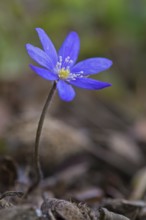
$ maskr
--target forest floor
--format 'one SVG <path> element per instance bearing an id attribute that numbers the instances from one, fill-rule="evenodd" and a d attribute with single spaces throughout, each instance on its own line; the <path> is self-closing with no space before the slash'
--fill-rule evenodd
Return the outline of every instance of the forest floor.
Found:
<path id="1" fill-rule="evenodd" d="M 70 103 L 62 103 L 56 95 L 47 115 L 44 124 L 39 152 L 43 174 L 43 178 L 38 187 L 34 190 L 25 198 L 23 196 L 35 179 L 35 172 L 33 164 L 33 160 L 34 142 L 37 125 L 46 96 L 46 91 L 50 91 L 48 83 L 38 80 L 38 78 L 31 79 L 19 79 L 14 81 L 4 82 L 0 82 L 1 97 L 0 102 L 0 190 L 0 219 L 5 220 L 19 220 L 23 219 L 32 220 L 118 220 L 145 220 L 146 218 L 146 151 L 146 118 L 140 116 L 138 117 L 131 115 L 131 111 L 125 111 L 113 103 L 93 92 L 78 90 L 76 100 Z"/>

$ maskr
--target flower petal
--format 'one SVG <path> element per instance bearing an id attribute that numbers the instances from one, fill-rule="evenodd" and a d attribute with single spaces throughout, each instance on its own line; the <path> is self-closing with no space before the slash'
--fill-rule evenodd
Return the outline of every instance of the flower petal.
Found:
<path id="1" fill-rule="evenodd" d="M 75 92 L 71 85 L 67 84 L 65 81 L 61 80 L 59 80 L 57 84 L 57 87 L 60 98 L 65 101 L 72 101 L 75 96 Z"/>
<path id="2" fill-rule="evenodd" d="M 53 65 L 56 65 L 58 58 L 56 50 L 51 40 L 43 29 L 39 28 L 36 28 L 36 30 L 38 34 L 40 40 L 44 50 L 48 55 L 53 63 L 55 64 Z"/>
<path id="3" fill-rule="evenodd" d="M 111 86 L 111 84 L 106 82 L 103 82 L 88 78 L 76 78 L 76 80 L 72 80 L 68 82 L 75 86 L 85 89 L 92 90 L 97 90 L 102 89 L 106 87 Z"/>
<path id="4" fill-rule="evenodd" d="M 63 63 L 62 67 L 64 67 L 69 66 L 69 67 L 73 66 L 76 61 L 77 60 L 80 47 L 80 40 L 78 34 L 75 32 L 70 32 L 64 41 L 59 51 L 59 56 L 61 56 L 63 61 Z M 65 60 L 68 56 L 72 62 L 70 63 L 66 63 Z"/>
<path id="5" fill-rule="evenodd" d="M 107 69 L 111 67 L 112 63 L 112 61 L 106 58 L 91 58 L 87 59 L 76 64 L 71 70 L 72 73 L 80 73 L 78 72 L 83 71 L 83 75 L 97 74 L 98 73 Z"/>
<path id="6" fill-rule="evenodd" d="M 57 80 L 58 78 L 58 76 L 52 73 L 48 70 L 43 68 L 32 65 L 30 65 L 31 69 L 35 72 L 40 76 L 44 78 L 44 79 L 51 80 Z"/>
<path id="7" fill-rule="evenodd" d="M 42 66 L 43 66 L 51 70 L 52 68 L 53 70 L 54 66 L 48 55 L 42 50 L 41 49 L 30 44 L 26 44 L 26 48 L 29 55 L 32 59 Z"/>

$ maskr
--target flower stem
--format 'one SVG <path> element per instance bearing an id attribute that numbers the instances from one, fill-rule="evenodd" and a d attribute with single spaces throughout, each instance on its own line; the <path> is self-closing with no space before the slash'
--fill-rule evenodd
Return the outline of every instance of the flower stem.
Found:
<path id="1" fill-rule="evenodd" d="M 51 89 L 50 90 L 50 91 L 47 98 L 44 106 L 39 120 L 37 129 L 36 134 L 34 149 L 34 162 L 36 174 L 36 178 L 32 185 L 29 187 L 24 197 L 25 197 L 37 187 L 42 179 L 42 173 L 40 163 L 39 152 L 39 148 L 40 138 L 41 134 L 44 121 L 46 113 L 47 110 L 50 104 L 54 94 L 55 94 L 56 88 L 56 86 L 57 84 L 55 80 L 54 82 Z"/>

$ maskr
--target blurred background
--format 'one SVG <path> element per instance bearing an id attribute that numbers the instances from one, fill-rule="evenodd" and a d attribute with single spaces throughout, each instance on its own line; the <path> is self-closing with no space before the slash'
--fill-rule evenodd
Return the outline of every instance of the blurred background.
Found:
<path id="1" fill-rule="evenodd" d="M 107 57 L 113 61 L 113 66 L 109 70 L 94 76 L 97 79 L 112 83 L 112 87 L 99 91 L 87 91 L 80 89 L 76 89 L 77 95 L 73 102 L 67 103 L 60 101 L 56 94 L 49 113 L 56 120 L 60 120 L 58 126 L 50 128 L 49 119 L 47 129 L 55 129 L 44 133 L 47 144 L 51 139 L 51 144 L 57 146 L 53 139 L 56 138 L 60 131 L 66 133 L 60 135 L 61 140 L 57 142 L 64 145 L 66 150 L 60 152 L 60 149 L 51 151 L 50 155 L 54 155 L 52 161 L 60 161 L 60 153 L 70 151 L 70 149 L 80 150 L 79 145 L 98 146 L 100 143 L 101 148 L 97 147 L 99 159 L 121 171 L 125 174 L 130 176 L 140 168 L 145 165 L 145 160 L 144 155 L 146 143 L 146 32 L 146 1 L 142 0 L 104 0 L 100 1 L 94 0 L 41 0 L 6 0 L 0 2 L 0 138 L 0 145 L 1 153 L 6 152 L 12 152 L 15 148 L 19 146 L 19 150 L 19 154 L 15 153 L 17 159 L 22 160 L 20 156 L 20 149 L 27 150 L 20 145 L 33 145 L 36 126 L 33 121 L 37 122 L 46 97 L 50 87 L 50 82 L 46 81 L 38 76 L 29 69 L 29 63 L 33 62 L 28 55 L 25 48 L 25 44 L 28 43 L 41 47 L 35 28 L 40 27 L 44 29 L 50 37 L 58 50 L 67 33 L 73 30 L 79 34 L 81 41 L 81 47 L 79 60 L 91 57 Z M 66 136 L 71 137 L 74 134 L 73 142 L 68 142 L 64 144 L 62 141 L 68 140 Z M 72 126 L 70 131 L 67 126 Z M 76 137 L 78 132 L 81 137 Z M 46 163 L 51 161 L 50 157 L 49 158 Z"/>
<path id="2" fill-rule="evenodd" d="M 22 78 L 32 76 L 36 77 L 33 72 L 29 70 L 28 64 L 32 62 L 28 56 L 25 49 L 25 44 L 29 42 L 40 47 L 38 37 L 35 31 L 36 26 L 44 29 L 50 37 L 58 49 L 68 32 L 72 30 L 77 31 L 81 39 L 81 48 L 79 60 L 90 57 L 98 56 L 107 57 L 113 60 L 113 67 L 108 71 L 97 76 L 100 79 L 111 82 L 114 86 L 99 93 L 100 94 L 108 95 L 108 98 L 123 105 L 127 100 L 136 114 L 138 110 L 143 113 L 145 112 L 145 82 L 146 78 L 145 71 L 146 49 L 146 33 L 145 29 L 146 21 L 146 2 L 143 0 L 140 1 L 136 0 L 118 0 L 104 0 L 100 1 L 90 0 L 71 1 L 63 0 L 57 1 L 45 0 L 41 1 L 37 0 L 18 0 L 10 1 L 7 0 L 1 1 L 0 14 L 0 80 L 6 80 L 8 81 Z"/>

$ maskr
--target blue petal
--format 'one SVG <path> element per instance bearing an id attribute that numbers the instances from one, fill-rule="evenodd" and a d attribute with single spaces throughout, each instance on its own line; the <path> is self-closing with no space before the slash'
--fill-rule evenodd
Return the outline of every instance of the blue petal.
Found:
<path id="1" fill-rule="evenodd" d="M 59 80 L 57 84 L 57 87 L 60 98 L 65 101 L 71 101 L 73 100 L 75 96 L 75 92 L 71 85 L 67 84 L 65 81 L 61 80 Z"/>
<path id="2" fill-rule="evenodd" d="M 63 60 L 63 64 L 62 67 L 64 67 L 69 66 L 69 67 L 73 66 L 76 61 L 77 60 L 80 47 L 80 40 L 77 33 L 75 32 L 70 32 L 64 41 L 59 51 L 59 56 L 61 56 Z M 68 64 L 65 62 L 65 59 L 69 56 L 72 61 L 72 63 Z"/>
<path id="3" fill-rule="evenodd" d="M 26 48 L 29 55 L 32 59 L 42 66 L 43 66 L 51 70 L 52 69 L 54 68 L 54 65 L 47 54 L 42 50 L 41 49 L 30 44 L 26 44 Z"/>
<path id="4" fill-rule="evenodd" d="M 32 65 L 30 65 L 31 69 L 35 72 L 40 76 L 47 80 L 57 80 L 58 78 L 58 76 L 50 72 L 50 71 L 43 68 Z"/>
<path id="5" fill-rule="evenodd" d="M 103 82 L 88 78 L 76 78 L 76 80 L 72 80 L 68 82 L 75 86 L 85 89 L 92 90 L 97 90 L 102 89 L 106 87 L 111 86 L 111 84 L 106 82 Z"/>
<path id="6" fill-rule="evenodd" d="M 36 30 L 40 39 L 41 42 L 44 50 L 48 55 L 54 64 L 55 65 L 56 65 L 58 58 L 56 50 L 51 40 L 48 36 L 43 29 L 39 28 L 36 28 Z"/>
<path id="7" fill-rule="evenodd" d="M 76 64 L 71 70 L 72 73 L 80 73 L 78 72 L 83 71 L 83 75 L 97 74 L 98 73 L 107 69 L 111 67 L 112 63 L 112 61 L 106 58 L 89 58 L 91 59 L 87 59 Z"/>

